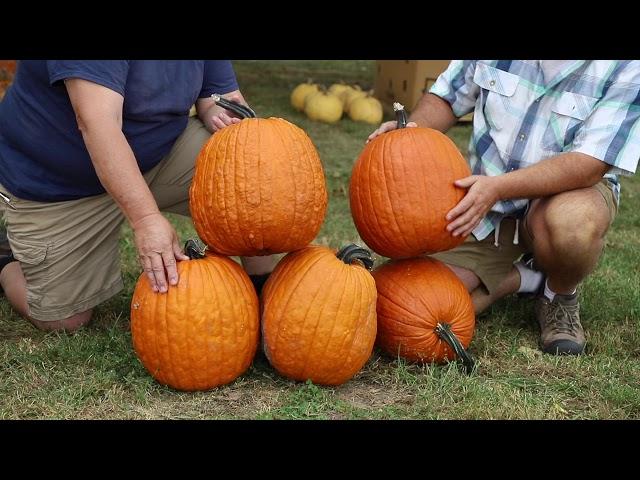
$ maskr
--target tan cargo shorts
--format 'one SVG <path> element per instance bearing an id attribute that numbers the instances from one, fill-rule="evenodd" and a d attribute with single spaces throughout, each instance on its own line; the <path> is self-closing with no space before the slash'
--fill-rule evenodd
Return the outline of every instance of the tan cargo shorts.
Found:
<path id="1" fill-rule="evenodd" d="M 105 194 L 69 201 L 46 203 L 30 201 L 16 198 L 0 185 L 0 191 L 8 195 L 15 209 L 9 208 L 0 200 L 0 207 L 4 212 L 9 242 L 15 258 L 19 261 L 27 283 L 27 299 L 30 317 L 42 321 L 60 320 L 92 308 L 113 296 L 123 288 L 120 267 L 119 244 L 120 231 L 125 217 L 110 195 Z M 155 167 L 144 175 L 161 211 L 190 216 L 188 198 L 195 160 L 203 145 L 211 136 L 199 118 L 189 118 L 187 128 L 176 141 L 168 155 Z"/>
<path id="2" fill-rule="evenodd" d="M 430 256 L 446 263 L 473 271 L 479 278 L 489 293 L 494 293 L 513 267 L 513 263 L 523 255 L 531 252 L 533 235 L 530 233 L 525 213 L 525 220 L 519 222 L 518 243 L 514 243 L 516 224 L 516 218 L 510 217 L 504 218 L 501 223 L 497 243 L 493 233 L 481 241 L 476 240 L 473 235 L 469 235 L 463 244 L 451 250 L 434 254 Z M 610 224 L 614 220 L 618 209 L 618 205 L 611 182 L 604 179 L 593 187 L 603 196 L 610 214 Z"/>

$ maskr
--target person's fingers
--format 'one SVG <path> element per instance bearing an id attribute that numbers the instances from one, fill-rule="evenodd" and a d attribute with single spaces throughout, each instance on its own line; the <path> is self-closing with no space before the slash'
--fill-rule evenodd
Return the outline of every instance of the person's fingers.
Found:
<path id="1" fill-rule="evenodd" d="M 469 210 L 473 205 L 475 201 L 475 196 L 467 193 L 463 199 L 451 210 L 447 214 L 445 218 L 447 221 L 451 221 Z"/>
<path id="2" fill-rule="evenodd" d="M 152 288 L 153 292 L 158 292 L 158 290 L 150 259 L 146 256 L 140 256 L 140 262 L 142 265 L 144 271 L 148 278 Z"/>
<path id="3" fill-rule="evenodd" d="M 220 130 L 224 128 L 226 126 L 218 116 L 213 116 L 212 118 L 212 122 L 216 130 Z"/>
<path id="4" fill-rule="evenodd" d="M 416 124 L 418 123 L 412 122 L 408 122 L 406 126 L 407 127 L 411 127 L 411 128 L 419 126 Z"/>
<path id="5" fill-rule="evenodd" d="M 227 113 L 223 112 L 221 112 L 218 116 L 225 126 L 228 126 L 232 124 L 232 117 L 230 117 Z"/>
<path id="6" fill-rule="evenodd" d="M 178 282 L 178 274 L 176 265 L 177 265 L 176 259 L 172 248 L 171 250 L 167 250 L 162 252 L 161 256 L 166 270 L 168 281 L 170 285 L 176 285 Z"/>
<path id="7" fill-rule="evenodd" d="M 151 256 L 151 262 L 153 274 L 160 293 L 165 293 L 167 290 L 167 285 L 165 273 L 165 268 L 163 263 L 163 259 L 160 253 L 154 252 Z"/>
<path id="8" fill-rule="evenodd" d="M 175 258 L 179 261 L 185 261 L 190 260 L 190 256 L 189 258 L 182 250 L 177 240 L 178 239 L 174 239 L 172 248 Z"/>
<path id="9" fill-rule="evenodd" d="M 469 233 L 476 227 L 480 219 L 480 215 L 474 215 L 467 221 L 461 226 L 453 231 L 452 236 L 458 236 L 465 235 Z"/>
<path id="10" fill-rule="evenodd" d="M 231 123 L 234 124 L 240 123 L 242 119 L 241 119 L 237 117 L 231 117 Z"/>
<path id="11" fill-rule="evenodd" d="M 454 183 L 455 186 L 462 188 L 468 188 L 472 185 L 478 180 L 478 176 L 476 175 L 473 175 L 457 180 Z"/>
<path id="12" fill-rule="evenodd" d="M 458 231 L 462 231 L 465 229 L 460 230 L 461 227 L 463 227 L 473 220 L 477 215 L 476 209 L 471 208 L 464 213 L 457 217 L 454 221 L 450 222 L 447 226 L 447 230 L 451 232 Z"/>

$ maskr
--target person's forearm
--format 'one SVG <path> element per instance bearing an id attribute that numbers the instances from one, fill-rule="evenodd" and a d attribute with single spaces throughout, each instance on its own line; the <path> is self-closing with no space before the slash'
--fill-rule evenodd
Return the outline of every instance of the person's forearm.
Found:
<path id="1" fill-rule="evenodd" d="M 411 114 L 408 120 L 416 123 L 420 127 L 425 127 L 435 129 L 445 133 L 457 122 L 457 118 L 454 114 L 449 103 L 444 100 L 435 94 L 427 93 L 421 98 Z"/>
<path id="2" fill-rule="evenodd" d="M 97 126 L 93 128 L 85 126 L 81 129 L 83 137 L 97 174 L 103 186 L 114 199 L 132 225 L 143 218 L 159 212 L 158 206 L 141 173 L 132 150 L 123 133 L 116 124 L 112 126 Z"/>
<path id="3" fill-rule="evenodd" d="M 532 166 L 504 174 L 496 177 L 498 193 L 501 200 L 524 198 L 530 199 L 548 196 L 562 192 L 595 185 L 610 168 L 607 164 L 586 154 L 567 152 L 544 160 Z"/>

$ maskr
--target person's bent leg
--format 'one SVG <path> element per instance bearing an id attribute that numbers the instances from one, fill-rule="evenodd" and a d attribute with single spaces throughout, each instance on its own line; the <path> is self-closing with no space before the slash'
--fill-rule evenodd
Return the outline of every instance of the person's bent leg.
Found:
<path id="1" fill-rule="evenodd" d="M 616 205 L 611 188 L 604 181 L 594 187 L 570 191 L 533 201 L 526 222 L 527 231 L 531 239 L 536 265 L 547 274 L 544 294 L 536 302 L 536 316 L 541 329 L 541 347 L 546 353 L 561 354 L 579 354 L 583 352 L 586 340 L 580 318 L 577 287 L 595 268 L 603 250 L 605 235 L 615 215 Z"/>
<path id="2" fill-rule="evenodd" d="M 123 215 L 111 197 L 106 194 L 65 202 L 36 202 L 12 198 L 15 209 L 5 210 L 7 234 L 12 256 L 17 260 L 6 265 L 0 273 L 0 281 L 5 294 L 15 310 L 38 328 L 49 331 L 57 330 L 71 332 L 85 325 L 90 321 L 93 308 L 117 293 L 123 286 L 120 274 L 118 242 Z"/>
<path id="3" fill-rule="evenodd" d="M 521 243 L 514 243 L 516 224 L 515 218 L 507 218 L 502 221 L 497 241 L 494 234 L 478 242 L 471 234 L 463 244 L 451 250 L 434 254 L 429 256 L 445 263 L 456 275 L 470 292 L 476 314 L 480 313 L 496 301 L 518 290 L 520 283 L 520 275 L 512 263 L 526 251 L 526 247 Z"/>

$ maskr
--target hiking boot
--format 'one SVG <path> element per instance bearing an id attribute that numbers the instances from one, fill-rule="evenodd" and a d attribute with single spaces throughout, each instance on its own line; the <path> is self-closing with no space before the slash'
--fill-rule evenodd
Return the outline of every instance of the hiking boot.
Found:
<path id="1" fill-rule="evenodd" d="M 536 317 L 541 330 L 540 345 L 544 353 L 555 354 L 577 355 L 583 352 L 586 341 L 583 328 L 580 321 L 578 296 L 577 292 L 571 295 L 564 295 L 556 294 L 554 299 L 551 303 L 546 296 L 541 295 L 536 302 L 535 309 Z"/>

